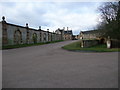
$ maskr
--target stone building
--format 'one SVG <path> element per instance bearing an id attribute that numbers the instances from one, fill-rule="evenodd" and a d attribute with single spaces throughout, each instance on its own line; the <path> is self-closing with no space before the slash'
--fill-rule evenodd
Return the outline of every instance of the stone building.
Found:
<path id="1" fill-rule="evenodd" d="M 67 26 L 67 30 L 65 31 L 64 32 L 64 39 L 67 40 L 72 40 L 73 39 L 73 35 L 72 30 L 69 30 Z"/>
<path id="2" fill-rule="evenodd" d="M 66 31 L 64 26 L 63 29 L 58 28 L 55 32 L 59 34 L 62 34 L 63 38 L 62 36 L 62 39 L 67 40 L 72 40 L 73 39 L 73 35 L 72 30 L 68 30 L 68 26 Z"/>
<path id="3" fill-rule="evenodd" d="M 41 30 L 41 26 L 40 25 L 39 29 L 37 29 L 29 28 L 28 23 L 26 23 L 26 26 L 21 26 L 9 23 L 5 21 L 5 17 L 3 15 L 2 20 L 0 23 L 0 29 L 2 32 L 2 42 L 3 46 L 8 45 L 23 44 L 39 43 L 44 42 L 48 42 L 52 41 L 63 40 L 63 34 L 51 32 L 49 32 L 49 28 L 47 31 Z"/>
<path id="4" fill-rule="evenodd" d="M 92 30 L 88 31 L 81 31 L 78 37 L 80 39 L 99 39 L 100 38 L 100 34 L 99 30 Z"/>
<path id="5" fill-rule="evenodd" d="M 55 32 L 56 34 L 61 35 L 60 39 L 64 40 L 64 29 L 62 29 L 58 28 Z"/>

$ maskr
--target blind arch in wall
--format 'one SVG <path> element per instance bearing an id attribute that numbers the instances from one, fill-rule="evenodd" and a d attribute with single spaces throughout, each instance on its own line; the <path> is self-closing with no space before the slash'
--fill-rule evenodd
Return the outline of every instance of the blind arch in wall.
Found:
<path id="1" fill-rule="evenodd" d="M 20 30 L 19 29 L 15 31 L 14 34 L 14 44 L 21 44 L 22 42 L 22 34 Z"/>
<path id="2" fill-rule="evenodd" d="M 32 35 L 33 41 L 35 43 L 37 43 L 37 34 L 35 33 L 33 33 L 33 37 Z"/>

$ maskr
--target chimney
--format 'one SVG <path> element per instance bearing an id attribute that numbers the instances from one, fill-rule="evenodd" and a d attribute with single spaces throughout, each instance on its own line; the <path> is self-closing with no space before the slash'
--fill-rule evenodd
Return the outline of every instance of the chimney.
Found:
<path id="1" fill-rule="evenodd" d="M 63 27 L 63 30 L 65 30 L 65 27 Z"/>
<path id="2" fill-rule="evenodd" d="M 67 32 L 69 28 L 67 26 Z"/>
<path id="3" fill-rule="evenodd" d="M 68 26 L 67 28 L 67 34 L 68 32 Z"/>
<path id="4" fill-rule="evenodd" d="M 39 30 L 41 30 L 41 26 L 39 26 Z"/>

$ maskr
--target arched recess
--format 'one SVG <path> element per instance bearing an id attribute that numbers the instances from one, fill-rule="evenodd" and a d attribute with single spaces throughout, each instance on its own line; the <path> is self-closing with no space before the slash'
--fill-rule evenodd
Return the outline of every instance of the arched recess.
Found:
<path id="1" fill-rule="evenodd" d="M 19 29 L 15 31 L 14 34 L 14 44 L 21 44 L 22 42 L 22 34 L 20 30 Z"/>
<path id="2" fill-rule="evenodd" d="M 46 41 L 46 33 L 44 33 L 44 37 L 43 35 L 44 38 L 44 41 Z"/>
<path id="3" fill-rule="evenodd" d="M 33 37 L 32 35 L 33 41 L 35 43 L 37 43 L 37 34 L 35 33 L 33 33 Z"/>

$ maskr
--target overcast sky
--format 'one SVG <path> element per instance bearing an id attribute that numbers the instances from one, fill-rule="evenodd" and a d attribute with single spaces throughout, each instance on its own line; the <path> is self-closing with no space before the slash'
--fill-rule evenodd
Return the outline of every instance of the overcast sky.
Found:
<path id="1" fill-rule="evenodd" d="M 24 26 L 25 26 L 25 23 L 28 23 L 30 27 L 38 29 L 39 26 L 41 26 L 43 30 L 50 29 L 51 32 L 55 31 L 58 28 L 68 27 L 73 30 L 73 34 L 79 34 L 80 31 L 93 30 L 98 22 L 99 18 L 99 14 L 97 10 L 97 9 L 101 3 L 99 2 L 2 2 L 1 1 L 0 6 L 2 12 L 0 16 L 4 16 L 6 17 L 6 21 L 10 23 L 19 25 Z"/>

